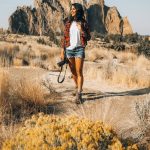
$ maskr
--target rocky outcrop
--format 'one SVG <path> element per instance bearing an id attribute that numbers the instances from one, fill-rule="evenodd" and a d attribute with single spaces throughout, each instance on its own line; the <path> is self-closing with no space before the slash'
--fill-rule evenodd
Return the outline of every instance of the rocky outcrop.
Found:
<path id="1" fill-rule="evenodd" d="M 36 34 L 35 30 L 34 30 L 32 25 L 31 25 L 34 20 L 33 17 L 34 19 L 33 15 L 34 17 L 33 13 L 34 14 L 32 10 L 28 7 L 24 6 L 25 7 L 17 7 L 17 9 L 14 14 L 13 13 L 9 19 L 9 24 L 11 31 L 11 32 L 15 33 L 19 32 L 20 33 L 24 33 L 29 34 L 29 33 L 33 34 L 34 33 Z"/>
<path id="2" fill-rule="evenodd" d="M 106 16 L 105 25 L 107 32 L 111 34 L 120 34 L 121 33 L 120 29 L 121 31 L 121 24 L 120 26 L 121 22 L 121 17 L 116 7 L 113 7 L 109 8 L 109 9 Z"/>
<path id="3" fill-rule="evenodd" d="M 123 34 L 126 35 L 126 34 L 133 33 L 132 27 L 131 26 L 127 17 L 124 17 L 123 20 Z"/>
<path id="4" fill-rule="evenodd" d="M 104 5 L 103 0 L 91 0 L 88 4 L 87 8 L 88 20 L 90 27 L 91 31 L 93 32 L 95 31 L 101 33 L 105 33 L 107 32 L 105 26 L 105 10 L 107 10 L 107 7 Z"/>
<path id="5" fill-rule="evenodd" d="M 35 0 L 34 5 L 35 3 L 35 8 L 32 9 L 28 7 L 18 7 L 18 9 L 10 16 L 9 21 L 9 26 L 10 30 L 14 33 L 22 33 L 40 35 L 47 35 L 55 33 L 61 34 L 62 29 L 63 25 L 63 20 L 65 13 L 64 14 L 64 9 L 60 3 L 58 2 L 60 1 L 51 0 L 47 1 L 41 0 L 43 1 L 37 0 Z"/>
<path id="6" fill-rule="evenodd" d="M 9 30 L 14 33 L 19 33 L 37 35 L 62 35 L 64 25 L 63 23 L 63 19 L 69 15 L 71 3 L 77 2 L 82 4 L 84 8 L 85 12 L 85 15 L 88 21 L 90 28 L 91 32 L 95 31 L 99 33 L 105 34 L 106 33 L 115 34 L 119 34 L 123 32 L 123 34 L 127 34 L 132 33 L 132 29 L 130 24 L 127 18 L 122 19 L 116 7 L 108 7 L 104 4 L 104 0 L 90 0 L 87 4 L 86 0 L 34 0 L 34 8 L 29 7 L 25 6 L 21 7 L 18 7 L 16 11 L 10 16 L 9 21 Z"/>

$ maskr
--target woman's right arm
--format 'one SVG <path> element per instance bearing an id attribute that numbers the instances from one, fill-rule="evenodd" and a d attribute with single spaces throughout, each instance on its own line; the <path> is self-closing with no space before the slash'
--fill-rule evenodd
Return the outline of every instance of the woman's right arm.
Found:
<path id="1" fill-rule="evenodd" d="M 64 60 L 65 55 L 63 47 L 61 50 L 60 57 L 61 60 Z"/>
<path id="2" fill-rule="evenodd" d="M 65 29 L 65 24 L 64 26 L 64 30 L 63 35 L 61 39 L 61 51 L 60 56 L 61 60 L 64 60 L 65 54 L 64 52 L 65 48 L 65 35 L 64 37 Z"/>

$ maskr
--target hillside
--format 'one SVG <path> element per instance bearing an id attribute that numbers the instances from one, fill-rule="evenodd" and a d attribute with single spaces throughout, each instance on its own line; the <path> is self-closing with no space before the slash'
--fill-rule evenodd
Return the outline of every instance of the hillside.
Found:
<path id="1" fill-rule="evenodd" d="M 125 144 L 130 143 L 129 145 L 136 143 L 140 147 L 148 147 L 149 137 L 150 137 L 149 133 L 149 118 L 150 68 L 150 60 L 143 55 L 139 55 L 136 51 L 132 49 L 132 45 L 126 44 L 126 49 L 122 51 L 118 51 L 111 48 L 107 48 L 107 45 L 112 43 L 104 43 L 101 38 L 96 38 L 90 41 L 89 42 L 86 49 L 86 57 L 84 67 L 84 74 L 85 78 L 83 94 L 84 103 L 81 105 L 77 105 L 74 103 L 75 97 L 73 94 L 74 86 L 69 69 L 68 68 L 65 81 L 62 85 L 57 83 L 57 78 L 59 73 L 59 69 L 56 64 L 59 60 L 60 48 L 45 36 L 40 37 L 36 36 L 19 35 L 13 34 L 9 34 L 7 35 L 1 35 L 0 40 L 0 63 L 1 67 L 0 82 L 1 91 L 0 98 L 1 105 L 0 109 L 1 111 L 0 115 L 1 121 L 0 123 L 1 129 L 0 141 L 3 142 L 7 139 L 15 137 L 17 131 L 18 134 L 18 129 L 22 130 L 23 124 L 27 118 L 31 118 L 32 115 L 36 115 L 40 112 L 42 112 L 46 115 L 56 115 L 62 117 L 73 115 L 95 121 L 97 120 L 105 123 L 112 127 L 118 138 Z M 26 123 L 28 131 L 29 126 Z M 41 128 L 41 132 L 43 132 L 43 128 Z M 128 141 L 124 139 L 129 138 Z"/>

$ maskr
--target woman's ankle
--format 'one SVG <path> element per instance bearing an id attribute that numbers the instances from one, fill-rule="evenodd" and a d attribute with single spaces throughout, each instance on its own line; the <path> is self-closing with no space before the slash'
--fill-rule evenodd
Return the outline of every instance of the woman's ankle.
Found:
<path id="1" fill-rule="evenodd" d="M 79 89 L 78 88 L 78 93 L 82 93 L 83 90 Z"/>

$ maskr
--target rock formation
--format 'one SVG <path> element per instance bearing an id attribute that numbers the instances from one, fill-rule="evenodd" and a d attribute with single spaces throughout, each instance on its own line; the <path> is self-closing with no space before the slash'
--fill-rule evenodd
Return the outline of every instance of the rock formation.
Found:
<path id="1" fill-rule="evenodd" d="M 118 12 L 116 7 L 111 7 L 108 11 L 106 17 L 105 23 L 107 32 L 111 34 L 120 34 L 120 32 L 121 28 L 120 30 L 121 17 L 119 13 L 120 12 Z"/>
<path id="2" fill-rule="evenodd" d="M 10 16 L 9 21 L 9 30 L 13 33 L 19 33 L 35 35 L 62 35 L 63 31 L 64 24 L 63 23 L 63 19 L 69 15 L 71 3 L 77 2 L 82 4 L 85 11 L 85 15 L 88 21 L 90 28 L 91 32 L 95 31 L 99 33 L 105 34 L 106 33 L 115 34 L 119 34 L 123 32 L 123 34 L 128 34 L 132 33 L 132 29 L 130 24 L 127 18 L 122 18 L 119 13 L 116 7 L 108 7 L 104 4 L 104 0 L 90 0 L 87 4 L 86 0 L 34 0 L 34 8 L 28 7 L 29 6 L 18 7 L 16 11 Z"/>
<path id="3" fill-rule="evenodd" d="M 104 0 L 90 0 L 87 7 L 88 19 L 88 23 L 89 21 L 90 28 L 92 32 L 96 31 L 96 32 L 104 34 L 105 33 L 107 33 L 105 26 L 105 14 L 107 11 L 108 7 L 104 5 Z"/>
<path id="4" fill-rule="evenodd" d="M 123 34 L 126 34 L 133 33 L 132 27 L 131 26 L 129 22 L 127 17 L 124 17 L 123 20 Z"/>

